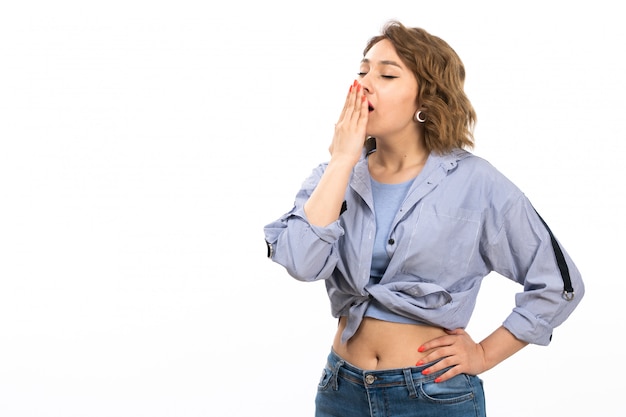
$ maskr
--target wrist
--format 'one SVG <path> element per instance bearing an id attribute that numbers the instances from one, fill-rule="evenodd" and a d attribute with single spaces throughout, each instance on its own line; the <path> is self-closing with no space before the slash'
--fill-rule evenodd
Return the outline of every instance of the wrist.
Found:
<path id="1" fill-rule="evenodd" d="M 332 167 L 334 169 L 339 169 L 337 170 L 343 169 L 351 171 L 359 160 L 359 157 L 355 158 L 353 156 L 345 155 L 332 155 L 328 163 L 328 168 Z"/>

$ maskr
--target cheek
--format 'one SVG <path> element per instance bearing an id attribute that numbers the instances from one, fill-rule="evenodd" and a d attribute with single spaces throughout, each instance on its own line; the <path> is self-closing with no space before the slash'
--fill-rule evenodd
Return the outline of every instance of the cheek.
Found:
<path id="1" fill-rule="evenodd" d="M 417 111 L 418 107 L 417 100 L 417 92 L 412 91 L 404 96 L 402 99 L 402 101 L 408 110 L 409 109 L 413 112 Z"/>
<path id="2" fill-rule="evenodd" d="M 412 118 L 418 109 L 415 97 L 407 95 L 400 98 L 394 103 L 395 111 L 399 117 L 404 118 Z"/>
<path id="3" fill-rule="evenodd" d="M 416 97 L 417 93 L 416 88 L 412 86 L 398 87 L 397 85 L 389 88 L 381 89 L 378 90 L 380 99 L 378 110 L 380 110 L 379 114 L 384 115 L 386 119 L 398 121 L 398 122 L 413 118 L 418 109 Z"/>

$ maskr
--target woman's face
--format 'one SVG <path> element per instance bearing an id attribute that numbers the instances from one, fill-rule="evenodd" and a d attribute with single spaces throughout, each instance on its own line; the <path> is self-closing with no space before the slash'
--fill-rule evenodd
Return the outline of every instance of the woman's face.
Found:
<path id="1" fill-rule="evenodd" d="M 383 39 L 374 45 L 367 53 L 361 63 L 359 73 L 359 77 L 370 106 L 370 110 L 367 127 L 367 135 L 382 139 L 416 131 L 417 125 L 413 118 L 418 108 L 416 101 L 418 86 L 415 76 L 402 62 L 391 42 L 387 39 Z"/>

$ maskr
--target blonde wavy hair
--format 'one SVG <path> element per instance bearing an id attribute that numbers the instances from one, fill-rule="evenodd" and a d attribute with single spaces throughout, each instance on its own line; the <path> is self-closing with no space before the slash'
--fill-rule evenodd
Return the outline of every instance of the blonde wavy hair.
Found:
<path id="1" fill-rule="evenodd" d="M 364 49 L 363 56 L 379 41 L 387 39 L 392 43 L 401 60 L 415 75 L 418 85 L 418 95 L 416 99 L 426 117 L 424 124 L 424 137 L 427 150 L 442 154 L 456 148 L 474 148 L 473 132 L 476 121 L 476 113 L 464 91 L 465 68 L 457 53 L 444 41 L 421 28 L 409 28 L 397 21 L 393 20 L 385 24 L 380 35 L 371 38 Z"/>

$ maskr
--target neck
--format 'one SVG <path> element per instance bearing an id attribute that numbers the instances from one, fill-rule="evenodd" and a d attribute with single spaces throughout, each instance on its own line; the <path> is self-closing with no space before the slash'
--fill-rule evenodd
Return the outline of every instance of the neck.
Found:
<path id="1" fill-rule="evenodd" d="M 376 140 L 376 151 L 371 154 L 368 159 L 369 169 L 370 173 L 375 180 L 385 183 L 396 183 L 405 181 L 417 176 L 425 164 L 429 154 L 422 141 L 414 137 L 409 140 L 402 141 L 398 141 L 391 143 L 386 140 Z"/>

